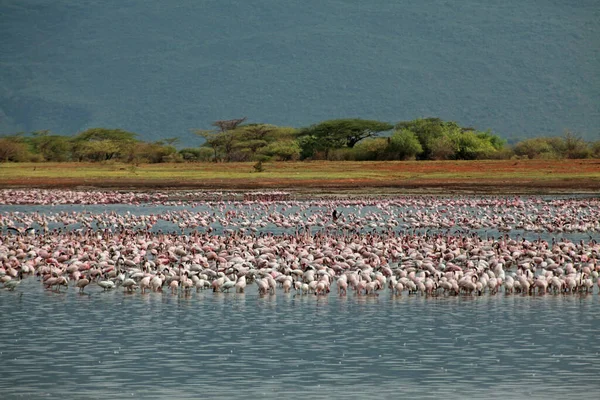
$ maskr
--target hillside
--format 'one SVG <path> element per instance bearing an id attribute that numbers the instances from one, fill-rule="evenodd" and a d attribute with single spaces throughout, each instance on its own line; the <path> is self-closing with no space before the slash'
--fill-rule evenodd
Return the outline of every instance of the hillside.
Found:
<path id="1" fill-rule="evenodd" d="M 180 0 L 174 3 L 158 0 L 132 0 L 113 2 L 95 0 L 1 0 L 0 11 L 0 133 L 46 129 L 65 135 L 93 126 L 118 127 L 139 133 L 146 140 L 178 136 L 186 146 L 201 142 L 189 132 L 193 128 L 207 128 L 213 120 L 249 116 L 249 121 L 302 126 L 330 118 L 357 117 L 390 121 L 436 116 L 495 132 L 506 138 L 561 134 L 566 127 L 593 141 L 600 138 L 600 4 L 594 0 L 573 2 L 521 0 L 509 0 L 499 3 L 480 0 L 415 2 L 384 0 L 363 1 L 359 0 L 286 1 L 270 0 Z"/>

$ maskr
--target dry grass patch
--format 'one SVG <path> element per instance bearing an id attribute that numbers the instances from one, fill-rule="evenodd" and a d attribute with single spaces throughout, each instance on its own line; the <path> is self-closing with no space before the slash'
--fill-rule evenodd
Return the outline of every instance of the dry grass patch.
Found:
<path id="1" fill-rule="evenodd" d="M 253 163 L 145 164 L 137 166 L 115 163 L 101 164 L 79 163 L 38 163 L 0 164 L 0 187 L 74 187 L 78 186 L 151 188 L 158 187 L 176 187 L 216 189 L 287 188 L 337 188 L 380 187 L 412 188 L 445 187 L 467 187 L 473 190 L 488 187 L 517 188 L 579 190 L 600 190 L 600 160 L 561 160 L 557 161 L 535 160 L 497 160 L 491 161 L 338 162 L 286 162 L 264 163 L 264 172 L 254 172 Z"/>

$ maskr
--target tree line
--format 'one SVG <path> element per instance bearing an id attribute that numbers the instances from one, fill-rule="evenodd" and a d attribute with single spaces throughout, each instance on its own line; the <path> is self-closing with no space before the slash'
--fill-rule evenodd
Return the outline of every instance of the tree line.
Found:
<path id="1" fill-rule="evenodd" d="M 472 127 L 464 127 L 453 121 L 444 121 L 438 118 L 425 118 L 391 124 L 387 122 L 359 119 L 341 119 L 327 120 L 302 128 L 284 127 L 261 123 L 246 123 L 246 118 L 214 121 L 211 129 L 193 131 L 205 141 L 198 147 L 177 149 L 178 138 L 168 138 L 153 142 L 140 141 L 137 134 L 119 129 L 91 128 L 72 136 L 58 135 L 48 131 L 21 133 L 0 136 L 0 162 L 35 162 L 54 161 L 105 162 L 114 161 L 130 163 L 197 162 L 217 162 L 317 160 L 350 161 L 389 160 L 432 160 L 525 159 L 600 158 L 600 141 L 588 142 L 569 131 L 558 137 L 536 137 L 508 145 L 505 140 L 489 131 L 480 131 Z"/>

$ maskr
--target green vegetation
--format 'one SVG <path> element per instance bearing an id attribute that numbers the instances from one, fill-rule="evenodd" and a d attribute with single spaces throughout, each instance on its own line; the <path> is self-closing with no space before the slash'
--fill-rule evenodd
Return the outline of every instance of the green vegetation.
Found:
<path id="1" fill-rule="evenodd" d="M 154 142 L 145 142 L 137 138 L 138 134 L 119 129 L 91 128 L 71 137 L 53 134 L 49 131 L 36 131 L 29 134 L 19 133 L 0 137 L 0 162 L 120 162 L 135 165 L 146 163 L 211 162 L 256 162 L 263 168 L 262 162 L 273 161 L 320 160 L 335 161 L 450 160 L 529 159 L 546 160 L 600 158 L 600 141 L 588 142 L 568 130 L 561 137 L 540 137 L 527 139 L 510 146 L 500 137 L 489 131 L 480 131 L 472 127 L 463 127 L 452 121 L 444 121 L 438 118 L 429 118 L 398 122 L 394 125 L 376 120 L 346 119 L 327 120 L 304 128 L 283 127 L 264 123 L 245 124 L 246 118 L 215 121 L 211 130 L 195 130 L 196 134 L 205 140 L 198 148 L 176 149 L 177 138 L 168 138 Z"/>
<path id="2" fill-rule="evenodd" d="M 324 154 L 325 159 L 329 159 L 329 154 L 331 150 L 345 147 L 352 149 L 360 141 L 367 138 L 375 137 L 378 133 L 391 130 L 393 125 L 386 123 L 372 120 L 352 119 L 338 119 L 336 120 L 328 120 L 301 130 L 299 136 L 301 137 L 300 144 L 303 158 L 313 158 L 319 151 Z"/>
<path id="3" fill-rule="evenodd" d="M 241 125 L 246 118 L 241 119 L 217 121 L 212 124 L 219 129 L 211 130 L 195 130 L 196 134 L 205 140 L 203 147 L 212 149 L 213 154 L 212 161 L 239 162 L 257 160 L 282 160 L 286 161 L 298 159 L 300 150 L 296 141 L 298 130 L 293 128 L 276 126 L 267 124 L 253 124 Z"/>
<path id="4" fill-rule="evenodd" d="M 27 161 L 35 162 L 48 161 L 62 162 L 67 161 L 90 162 L 98 162 L 119 161 L 133 164 L 146 163 L 175 162 L 182 160 L 182 156 L 172 144 L 176 139 L 166 139 L 162 141 L 148 143 L 136 139 L 137 134 L 119 129 L 91 128 L 71 137 L 52 134 L 48 131 L 41 131 L 33 132 L 29 135 L 22 133 L 0 137 L 0 161 L 22 162 Z"/>

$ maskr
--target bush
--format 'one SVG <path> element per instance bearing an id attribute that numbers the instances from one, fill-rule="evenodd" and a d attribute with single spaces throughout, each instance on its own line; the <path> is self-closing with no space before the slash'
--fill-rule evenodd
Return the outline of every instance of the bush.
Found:
<path id="1" fill-rule="evenodd" d="M 23 162 L 32 160 L 33 154 L 29 150 L 27 145 L 19 140 L 15 140 L 6 138 L 0 138 L 0 161 L 9 162 L 7 161 L 18 162 Z"/>
<path id="2" fill-rule="evenodd" d="M 184 161 L 191 162 L 207 162 L 212 160 L 214 156 L 214 152 L 212 149 L 205 147 L 201 147 L 197 148 L 185 148 L 179 151 L 179 153 Z"/>
<path id="3" fill-rule="evenodd" d="M 263 172 L 264 170 L 263 162 L 259 160 L 256 164 L 254 164 L 253 168 L 255 172 Z"/>
<path id="4" fill-rule="evenodd" d="M 271 158 L 282 161 L 287 161 L 298 160 L 300 157 L 301 151 L 300 147 L 298 143 L 294 141 L 280 141 L 271 143 L 265 147 L 260 150 L 260 154 L 262 154 Z"/>
<path id="5" fill-rule="evenodd" d="M 576 135 L 569 131 L 566 131 L 563 137 L 564 147 L 564 157 L 571 159 L 582 159 L 590 157 L 592 152 L 585 141 L 580 137 Z"/>
<path id="6" fill-rule="evenodd" d="M 430 145 L 430 158 L 434 160 L 444 160 L 451 159 L 455 154 L 457 149 L 455 144 L 450 138 L 446 136 L 442 136 L 434 140 Z"/>
<path id="7" fill-rule="evenodd" d="M 355 148 L 345 148 L 333 149 L 329 151 L 329 155 L 328 160 L 335 161 L 353 161 L 358 159 L 356 155 L 358 150 L 355 146 Z M 322 152 L 317 152 L 314 159 L 325 159 L 325 154 Z"/>
<path id="8" fill-rule="evenodd" d="M 397 131 L 391 136 L 388 147 L 386 151 L 391 159 L 406 160 L 414 159 L 423 152 L 423 149 L 416 134 L 406 128 L 401 130 Z"/>
<path id="9" fill-rule="evenodd" d="M 497 160 L 506 160 L 516 158 L 514 159 L 519 158 L 510 147 L 506 147 L 491 153 L 487 155 L 486 159 Z"/>
<path id="10" fill-rule="evenodd" d="M 600 141 L 595 141 L 597 142 L 592 142 L 590 145 L 590 153 L 592 157 L 596 158 L 600 158 Z"/>
<path id="11" fill-rule="evenodd" d="M 152 143 L 138 142 L 132 147 L 125 160 L 128 162 L 140 163 L 145 162 L 151 163 L 174 162 L 179 162 L 175 160 L 182 160 L 177 153 L 175 147 L 158 143 Z"/>
<path id="12" fill-rule="evenodd" d="M 42 162 L 46 161 L 42 155 L 40 154 L 29 153 L 29 156 L 27 160 L 23 160 L 25 161 L 39 163 L 37 162 Z"/>
<path id="13" fill-rule="evenodd" d="M 373 139 L 366 139 L 356 144 L 352 152 L 355 160 L 359 161 L 363 161 L 380 160 L 385 158 L 386 151 L 388 147 L 388 140 L 384 138 L 375 138 Z"/>
<path id="14" fill-rule="evenodd" d="M 178 153 L 172 153 L 162 157 L 161 162 L 166 163 L 180 163 L 184 162 L 183 157 Z"/>
<path id="15" fill-rule="evenodd" d="M 560 143 L 554 139 L 540 137 L 540 138 L 527 139 L 516 144 L 513 149 L 515 154 L 519 156 L 531 159 L 537 158 L 554 159 L 560 156 L 560 153 L 557 153 L 557 149 L 560 145 Z"/>

